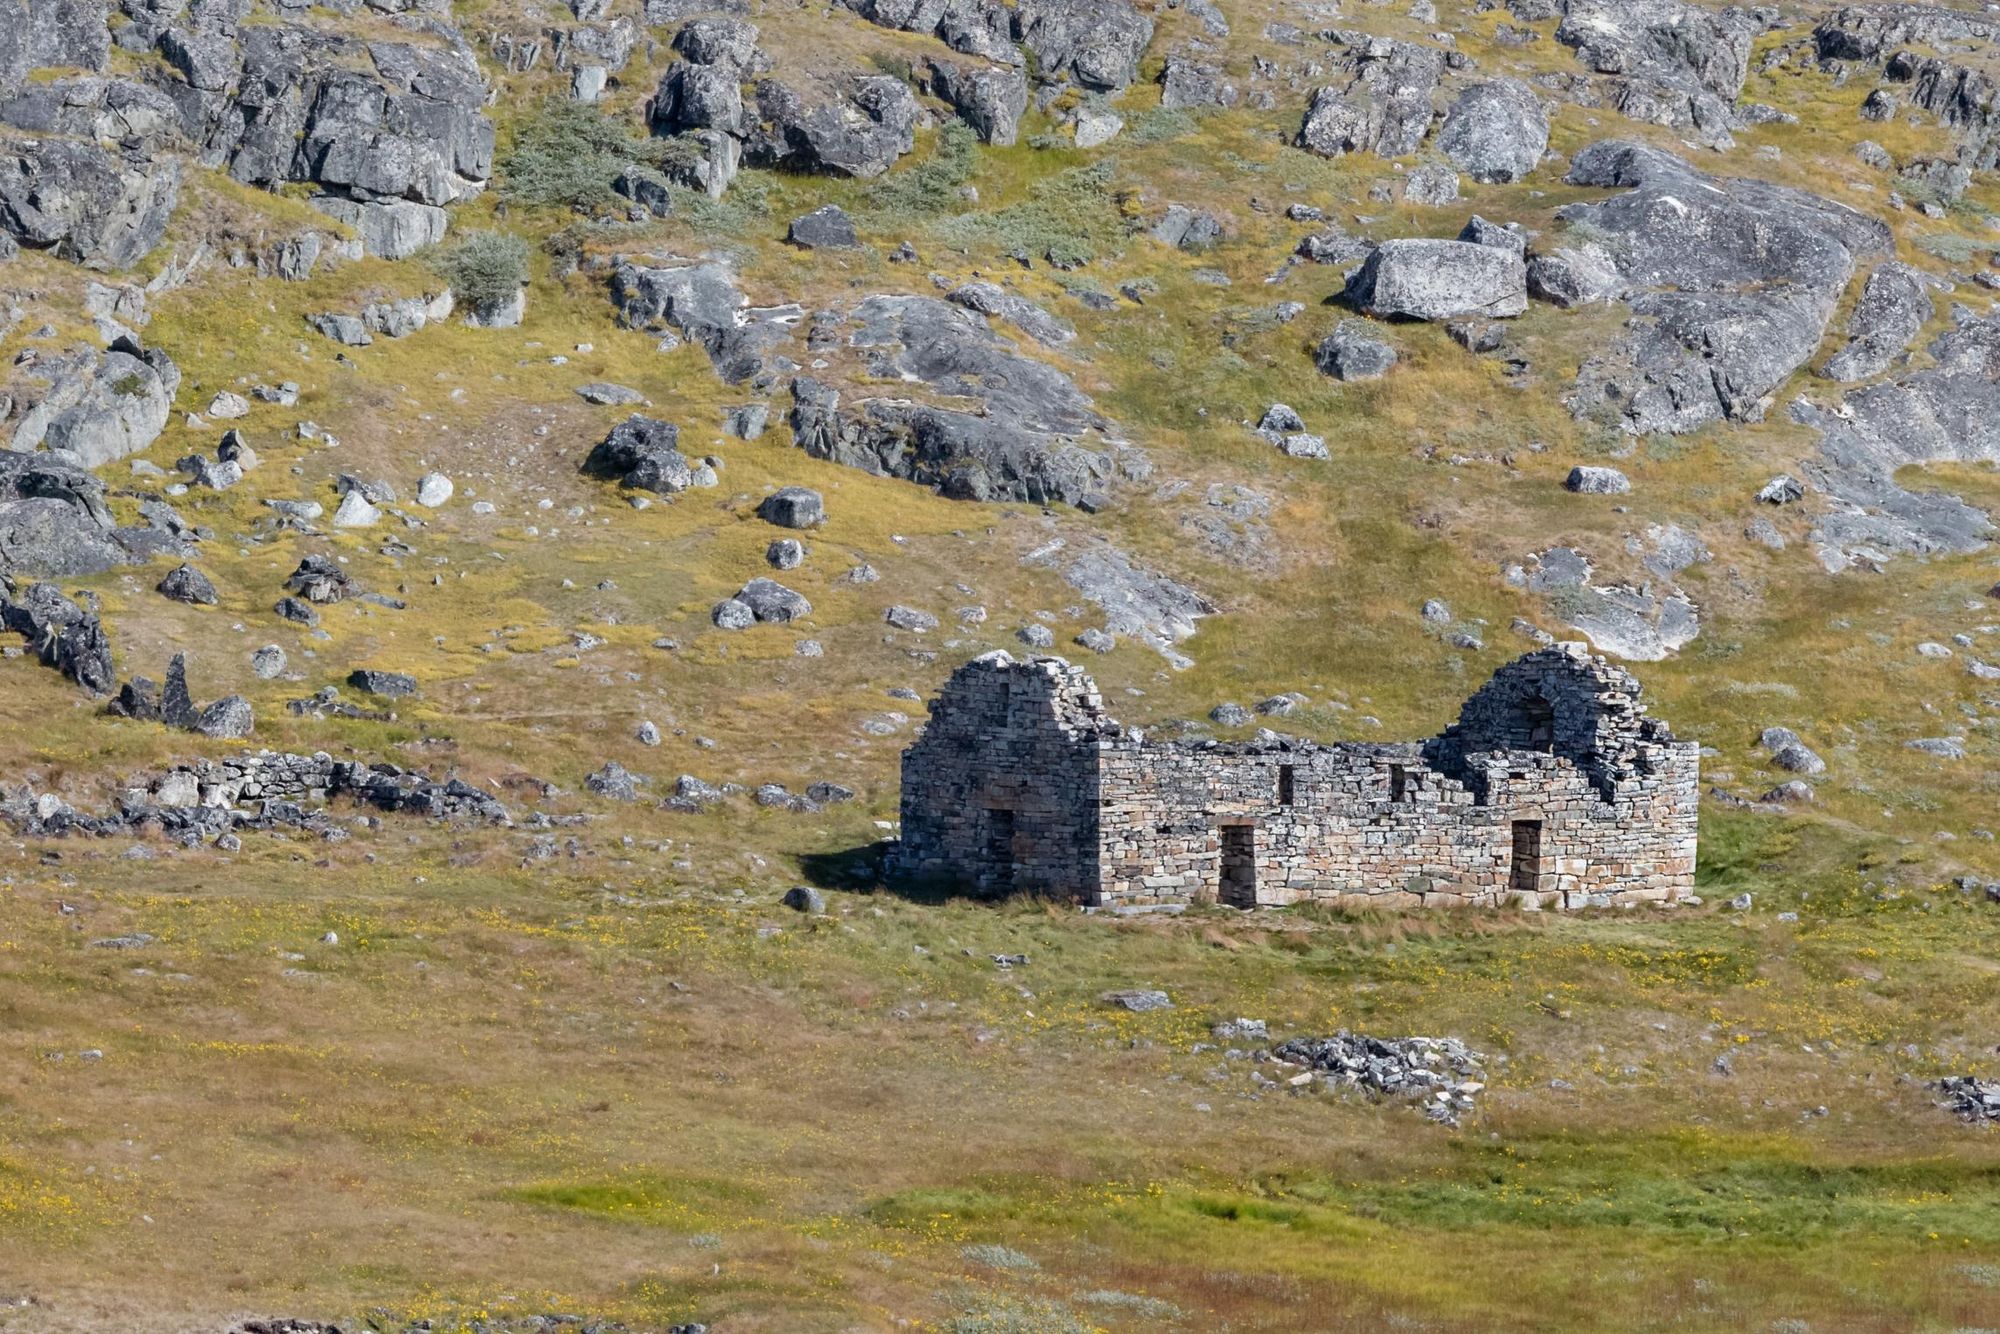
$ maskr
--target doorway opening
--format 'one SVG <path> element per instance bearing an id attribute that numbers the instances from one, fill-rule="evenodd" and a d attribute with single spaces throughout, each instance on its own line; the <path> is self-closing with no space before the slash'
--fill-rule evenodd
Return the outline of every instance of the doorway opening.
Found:
<path id="1" fill-rule="evenodd" d="M 1015 814 L 1011 809 L 993 808 L 987 811 L 986 840 L 985 848 L 987 865 L 985 880 L 988 887 L 993 893 L 1004 894 L 1013 889 L 1015 865 Z"/>
<path id="2" fill-rule="evenodd" d="M 1218 898 L 1225 905 L 1243 908 L 1256 906 L 1256 827 L 1250 823 L 1221 826 L 1221 862 Z"/>
<path id="3" fill-rule="evenodd" d="M 1509 889 L 1516 894 L 1536 894 L 1540 891 L 1542 867 L 1542 822 L 1538 820 L 1517 820 L 1512 823 L 1512 850 Z"/>

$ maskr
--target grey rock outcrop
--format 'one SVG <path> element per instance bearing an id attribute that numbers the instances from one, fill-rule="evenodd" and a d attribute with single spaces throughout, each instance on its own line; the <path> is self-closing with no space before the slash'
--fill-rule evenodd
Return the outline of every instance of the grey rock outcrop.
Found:
<path id="1" fill-rule="evenodd" d="M 926 63 L 926 89 L 934 96 L 950 105 L 983 142 L 997 146 L 1011 146 L 1018 141 L 1020 119 L 1027 109 L 1028 89 L 1024 72 L 1016 67 L 983 65 L 933 58 Z"/>
<path id="2" fill-rule="evenodd" d="M 1510 571 L 1510 579 L 1529 591 L 1543 594 L 1566 623 L 1584 634 L 1602 651 L 1632 661 L 1656 661 L 1667 658 L 1699 636 L 1699 612 L 1693 601 L 1666 576 L 1650 570 L 1645 582 L 1599 582 L 1591 558 L 1571 547 L 1555 547 L 1534 556 L 1531 569 Z"/>
<path id="3" fill-rule="evenodd" d="M 1562 0 L 1563 19 L 1556 32 L 1556 40 L 1575 49 L 1578 61 L 1596 74 L 1604 102 L 1627 118 L 1675 129 L 1712 148 L 1731 145 L 1732 110 L 1747 76 L 1750 48 L 1757 29 L 1749 13 L 1738 8 L 1714 12 L 1675 0 Z"/>
<path id="4" fill-rule="evenodd" d="M 2000 165 L 2000 117 L 1990 53 L 2000 41 L 2000 22 L 1990 13 L 1913 4 L 1858 4 L 1836 8 L 1823 17 L 1814 30 L 1815 51 L 1822 63 L 1844 76 L 1850 63 L 1872 68 L 1899 90 L 1874 89 L 1860 111 L 1865 119 L 1889 119 L 1904 101 L 1952 130 L 1960 145 L 1957 165 L 1983 172 Z"/>
<path id="5" fill-rule="evenodd" d="M 1565 309 L 1609 301 L 1624 295 L 1625 286 L 1615 260 L 1603 247 L 1592 241 L 1578 246 L 1560 247 L 1530 257 L 1527 266 L 1527 284 L 1530 295 Z"/>
<path id="6" fill-rule="evenodd" d="M 974 281 L 962 284 L 947 293 L 947 299 L 957 305 L 1006 321 L 1046 346 L 1062 346 L 1075 338 L 1074 328 L 1026 298 L 990 282 Z"/>
<path id="7" fill-rule="evenodd" d="M 1994 537 L 1995 527 L 1987 513 L 1946 491 L 1911 491 L 1896 480 L 1900 469 L 1934 463 L 2000 463 L 2000 318 L 1970 318 L 1929 344 L 1934 366 L 1848 391 L 1836 411 L 1802 403 L 1793 409 L 1793 417 L 1821 433 L 1818 455 L 1806 467 L 1807 480 L 1826 498 L 1827 510 L 1817 518 L 1811 536 L 1818 558 L 1827 569 L 1878 568 L 1893 555 L 1933 556 L 1977 550 Z"/>
<path id="8" fill-rule="evenodd" d="M 1193 663 L 1175 647 L 1195 633 L 1198 621 L 1219 611 L 1217 604 L 1192 587 L 1158 571 L 1136 564 L 1125 552 L 1100 540 L 1073 547 L 1067 539 L 1055 538 L 1023 556 L 1022 564 L 1054 571 L 1104 614 L 1104 630 L 1110 635 L 1136 639 L 1153 648 L 1178 669 Z"/>
<path id="9" fill-rule="evenodd" d="M 1152 40 L 1153 22 L 1124 0 L 1017 0 L 1013 7 L 1012 26 L 1014 39 L 1032 58 L 1039 77 L 1048 82 L 1065 78 L 1084 88 L 1108 92 L 1126 88 L 1137 78 L 1140 59 Z"/>
<path id="10" fill-rule="evenodd" d="M 753 309 L 737 286 L 733 270 L 721 261 L 705 260 L 649 265 L 626 261 L 613 267 L 610 295 L 626 327 L 674 330 L 705 350 L 720 377 L 732 383 L 750 380 L 764 372 L 774 349 L 791 338 L 805 314 L 797 304 Z"/>
<path id="11" fill-rule="evenodd" d="M 85 469 L 45 455 L 0 450 L 0 575 L 25 575 L 60 578 L 96 574 L 130 562 L 135 552 L 177 554 L 182 546 L 179 534 L 158 528 L 118 529 L 108 506 L 103 482 Z"/>
<path id="12" fill-rule="evenodd" d="M 333 195 L 321 195 L 311 201 L 314 208 L 329 217 L 355 229 L 365 254 L 391 260 L 405 259 L 442 240 L 448 228 L 449 215 L 443 207 L 410 200 L 359 200 Z"/>
<path id="13" fill-rule="evenodd" d="M 178 159 L 157 155 L 118 157 L 95 144 L 55 139 L 0 138 L 0 230 L 27 247 L 52 250 L 59 257 L 100 270 L 127 269 L 140 262 L 160 243 L 177 201 L 181 174 Z"/>
<path id="14" fill-rule="evenodd" d="M 1889 231 L 1881 222 L 1808 193 L 1751 179 L 1710 179 L 1665 152 L 1623 141 L 1600 141 L 1576 155 L 1566 180 L 1573 185 L 1623 188 L 1625 192 L 1604 201 L 1566 205 L 1557 216 L 1599 239 L 1615 260 L 1635 317 L 1620 345 L 1584 364 L 1569 402 L 1573 412 L 1639 433 L 1689 431 L 1721 418 L 1755 420 L 1765 411 L 1766 396 L 1812 356 L 1859 256 L 1885 252 Z"/>
<path id="15" fill-rule="evenodd" d="M 1850 383 L 1882 373 L 1907 347 L 1934 313 L 1931 293 L 1935 280 L 1903 263 L 1893 260 L 1882 263 L 1868 278 L 1844 328 L 1849 341 L 1826 362 L 1822 372 L 1829 379 Z"/>
<path id="16" fill-rule="evenodd" d="M 957 0 L 953 3 L 917 3 L 913 0 L 841 0 L 847 7 L 876 25 L 938 38 L 954 51 L 1003 64 L 1022 65 L 1021 53 L 1013 45 L 1013 12 L 998 0 Z"/>
<path id="17" fill-rule="evenodd" d="M 314 182 L 328 195 L 366 205 L 405 201 L 437 209 L 477 191 L 491 175 L 495 130 L 483 112 L 489 92 L 470 48 L 447 22 L 418 21 L 433 42 L 367 41 L 292 22 L 242 26 L 231 33 L 227 19 L 210 26 L 205 15 L 195 20 L 196 44 L 163 33 L 162 49 L 200 49 L 204 58 L 183 61 L 168 92 L 182 112 L 184 132 L 208 165 L 224 167 L 238 181 L 269 188 L 288 182 Z M 214 35 L 235 36 L 234 52 L 207 39 Z M 382 230 L 363 225 L 364 241 Z"/>
<path id="18" fill-rule="evenodd" d="M 757 84 L 754 114 L 747 108 L 743 159 L 756 165 L 867 178 L 879 176 L 914 147 L 914 137 L 921 110 L 911 89 L 902 80 L 883 75 L 862 75 L 832 89 L 815 86 L 812 98 L 772 78 Z"/>
<path id="19" fill-rule="evenodd" d="M 1385 158 L 1413 154 L 1429 130 L 1433 115 L 1431 99 L 1444 70 L 1445 54 L 1437 48 L 1358 33 L 1335 33 L 1347 49 L 1335 62 L 1346 81 L 1317 88 L 1303 119 L 1298 138 L 1301 147 L 1328 157 L 1367 150 Z"/>
<path id="20" fill-rule="evenodd" d="M 930 297 L 883 295 L 866 298 L 854 310 L 847 344 L 867 381 L 898 386 L 896 396 L 861 397 L 844 406 L 841 388 L 829 378 L 800 376 L 792 382 L 794 441 L 811 456 L 940 488 L 950 498 L 1080 503 L 1102 490 L 1114 469 L 1110 448 L 1090 449 L 1084 437 L 1110 427 L 1075 384 L 1052 364 L 1025 356 L 976 314 Z M 940 401 L 932 402 L 910 396 L 920 390 Z"/>
<path id="21" fill-rule="evenodd" d="M 0 580 L 0 627 L 22 636 L 39 659 L 93 695 L 106 696 L 118 685 L 109 638 L 95 610 L 68 599 L 52 584 L 32 583 L 17 591 Z"/>

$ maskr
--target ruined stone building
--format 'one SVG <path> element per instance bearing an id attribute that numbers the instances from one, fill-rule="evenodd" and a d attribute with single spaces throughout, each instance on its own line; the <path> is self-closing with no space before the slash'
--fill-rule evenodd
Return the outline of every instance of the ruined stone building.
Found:
<path id="1" fill-rule="evenodd" d="M 926 733 L 903 755 L 899 875 L 959 883 L 991 895 L 1026 889 L 1106 905 L 1215 901 L 1247 907 L 1355 897 L 1394 904 L 1454 903 L 1568 907 L 1677 899 L 1692 889 L 1696 847 L 1698 752 L 1644 712 L 1636 679 L 1576 643 L 1536 650 L 1503 667 L 1464 704 L 1457 722 L 1424 743 L 1327 745 L 1287 738 L 1242 743 L 1154 740 L 1111 719 L 1090 676 L 1059 658 L 987 654 L 959 668 L 932 703 Z"/>

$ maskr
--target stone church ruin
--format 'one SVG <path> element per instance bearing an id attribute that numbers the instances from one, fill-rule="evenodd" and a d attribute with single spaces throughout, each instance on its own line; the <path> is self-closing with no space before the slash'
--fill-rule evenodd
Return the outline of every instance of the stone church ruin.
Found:
<path id="1" fill-rule="evenodd" d="M 1105 906 L 1216 901 L 1245 908 L 1339 899 L 1406 905 L 1453 903 L 1559 908 L 1676 900 L 1692 891 L 1697 838 L 1698 748 L 1645 713 L 1636 679 L 1579 644 L 1561 644 L 1526 654 L 1498 670 L 1440 735 L 1416 744 L 1329 744 L 1286 738 L 1241 743 L 1154 740 L 1111 719 L 1091 677 L 1060 658 L 989 653 L 961 666 L 930 705 L 931 723 L 902 759 L 902 835 L 893 866 L 904 877 L 957 883 L 989 895 L 1031 890 Z"/>

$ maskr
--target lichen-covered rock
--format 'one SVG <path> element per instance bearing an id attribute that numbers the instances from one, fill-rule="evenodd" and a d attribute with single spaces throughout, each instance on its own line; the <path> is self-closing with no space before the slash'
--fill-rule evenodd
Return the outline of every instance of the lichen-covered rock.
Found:
<path id="1" fill-rule="evenodd" d="M 795 443 L 812 456 L 937 487 L 954 499 L 1082 502 L 1102 490 L 1114 468 L 1109 449 L 1090 449 L 1082 438 L 1109 426 L 1072 381 L 1049 362 L 1025 356 L 977 315 L 936 298 L 881 294 L 863 299 L 851 316 L 847 346 L 869 383 L 896 385 L 895 396 L 863 397 L 844 407 L 840 387 L 819 375 L 794 379 L 791 421 Z"/>
<path id="2" fill-rule="evenodd" d="M 1531 296 L 1565 309 L 1613 300 L 1624 294 L 1624 285 L 1615 260 L 1603 247 L 1592 241 L 1578 246 L 1560 247 L 1529 257 L 1527 264 L 1527 286 Z"/>
<path id="3" fill-rule="evenodd" d="M 1462 89 L 1445 116 L 1435 144 L 1459 169 L 1481 183 L 1503 184 L 1521 181 L 1536 167 L 1548 145 L 1548 119 L 1538 100 L 1526 86 L 1514 80 L 1494 80 L 1471 84 Z"/>
<path id="4" fill-rule="evenodd" d="M 1757 28 L 1749 13 L 1738 8 L 1714 12 L 1675 0 L 1564 0 L 1556 40 L 1575 49 L 1578 61 L 1598 75 L 1605 102 L 1625 117 L 1678 130 L 1713 148 L 1731 145 L 1732 110 L 1747 75 L 1751 44 Z"/>
<path id="5" fill-rule="evenodd" d="M 1370 255 L 1348 285 L 1348 297 L 1368 314 L 1434 321 L 1466 316 L 1501 318 L 1517 316 L 1526 310 L 1526 274 L 1523 259 L 1507 250 L 1462 241 L 1424 238 L 1401 238 L 1383 242 Z"/>
<path id="6" fill-rule="evenodd" d="M 1161 106 L 1167 109 L 1224 107 L 1234 105 L 1239 93 L 1221 65 L 1177 55 L 1168 58 L 1160 74 Z"/>
<path id="7" fill-rule="evenodd" d="M 1047 81 L 1065 77 L 1087 89 L 1110 92 L 1125 88 L 1137 78 L 1139 62 L 1151 40 L 1154 30 L 1152 21 L 1124 0 L 1015 0 L 1012 16 L 1013 37 L 1033 58 L 1039 76 Z"/>
<path id="8" fill-rule="evenodd" d="M 1014 11 L 1001 0 L 953 0 L 949 3 L 921 3 L 917 0 L 841 0 L 849 8 L 876 25 L 938 38 L 954 51 L 1002 64 L 1017 66 L 1023 64 L 1023 57 L 1014 45 Z"/>
<path id="9" fill-rule="evenodd" d="M 180 163 L 172 157 L 121 159 L 94 144 L 55 139 L 25 139 L 0 137 L 0 229 L 30 248 L 52 250 L 61 258 L 97 269 L 128 269 L 153 252 L 166 230 L 180 192 Z"/>
<path id="10" fill-rule="evenodd" d="M 447 231 L 449 215 L 442 207 L 410 200 L 357 200 L 335 195 L 319 195 L 310 202 L 319 212 L 356 230 L 365 254 L 391 260 L 405 259 L 442 240 Z"/>
<path id="11" fill-rule="evenodd" d="M 98 359 L 68 365 L 56 374 L 46 396 L 22 416 L 13 433 L 14 450 L 43 449 L 65 452 L 87 467 L 98 467 L 147 449 L 166 427 L 181 377 L 173 361 L 158 349 L 143 349 L 131 338 L 121 337 Z"/>
<path id="12" fill-rule="evenodd" d="M 19 86 L 35 69 L 72 68 L 101 72 L 108 67 L 110 36 L 105 5 L 94 0 L 0 0 L 0 88 Z"/>
<path id="13" fill-rule="evenodd" d="M 611 295 L 622 323 L 629 327 L 675 330 L 705 350 L 719 375 L 732 384 L 754 378 L 764 371 L 772 350 L 792 337 L 805 312 L 796 305 L 752 309 L 736 284 L 735 274 L 726 263 L 712 260 L 657 266 L 621 263 L 612 272 Z"/>
<path id="14" fill-rule="evenodd" d="M 1365 323 L 1346 320 L 1318 343 L 1315 352 L 1315 363 L 1321 372 L 1341 381 L 1359 381 L 1379 379 L 1395 365 L 1398 355 L 1392 346 L 1374 335 Z"/>
<path id="15" fill-rule="evenodd" d="M 1664 151 L 1620 141 L 1602 141 L 1576 154 L 1566 180 L 1573 185 L 1624 189 L 1605 201 L 1566 205 L 1558 218 L 1586 230 L 1614 258 L 1636 318 L 1619 344 L 1584 364 L 1569 402 L 1574 413 L 1640 433 L 1690 431 L 1718 419 L 1753 420 L 1765 412 L 1766 396 L 1815 352 L 1858 256 L 1887 251 L 1890 232 L 1881 222 L 1812 194 L 1758 180 L 1709 178 Z"/>
<path id="16" fill-rule="evenodd" d="M 744 157 L 753 164 L 864 178 L 878 177 L 912 149 L 920 108 L 911 89 L 902 80 L 883 75 L 859 76 L 813 100 L 773 78 L 756 85 L 755 124 L 746 126 Z"/>
<path id="17" fill-rule="evenodd" d="M 788 623 L 803 619 L 811 614 L 812 606 L 804 596 L 769 578 L 760 577 L 747 582 L 732 600 L 749 610 L 755 621 L 762 623 Z"/>
<path id="18" fill-rule="evenodd" d="M 364 203 L 405 200 L 438 208 L 479 190 L 491 174 L 495 130 L 483 112 L 489 92 L 471 50 L 448 24 L 434 24 L 431 31 L 446 40 L 435 44 L 360 39 L 314 27 L 282 22 L 242 27 L 237 34 L 241 58 L 235 93 L 205 89 L 191 82 L 168 89 L 182 110 L 187 137 L 203 146 L 203 157 L 245 183 L 272 188 L 286 182 L 316 182 L 329 194 Z"/>
<path id="19" fill-rule="evenodd" d="M 1934 313 L 1931 292 L 1935 279 L 1893 259 L 1878 266 L 1868 278 L 1845 326 L 1849 341 L 1827 361 L 1821 372 L 1828 378 L 1842 382 L 1853 382 L 1882 373 L 1911 342 Z"/>
<path id="20" fill-rule="evenodd" d="M 694 465 L 678 448 L 679 430 L 677 425 L 635 413 L 617 426 L 591 450 L 582 467 L 586 473 L 615 481 L 631 488 L 669 495 L 683 491 L 693 484 Z"/>
<path id="21" fill-rule="evenodd" d="M 219 599 L 213 583 L 202 572 L 183 563 L 163 577 L 157 586 L 157 591 L 171 600 L 197 605 L 215 606 Z"/>
<path id="22" fill-rule="evenodd" d="M 826 522 L 826 504 L 818 492 L 807 486 L 784 486 L 774 491 L 757 504 L 757 518 L 781 528 L 815 528 Z"/>
<path id="23" fill-rule="evenodd" d="M 1632 488 L 1627 476 L 1618 469 L 1601 466 L 1580 465 L 1572 468 L 1564 483 L 1565 489 L 1573 493 L 1596 495 L 1614 495 L 1628 493 Z"/>
<path id="24" fill-rule="evenodd" d="M 1412 169 L 1404 180 L 1403 197 L 1406 203 L 1428 207 L 1440 207 L 1458 200 L 1460 192 L 1460 181 L 1457 173 L 1451 166 L 1441 163 L 1429 163 Z"/>
<path id="25" fill-rule="evenodd" d="M 1864 120 L 1892 120 L 1905 102 L 1953 130 L 1960 143 L 1957 165 L 1973 171 L 1988 171 L 2000 164 L 2000 114 L 1996 110 L 1990 53 L 2000 41 L 2000 21 L 1977 9 L 1959 10 L 1920 4 L 1859 4 L 1842 6 L 1825 14 L 1813 32 L 1817 56 L 1845 78 L 1850 61 L 1871 67 L 1901 90 L 1873 89 L 1858 111 Z"/>
<path id="26" fill-rule="evenodd" d="M 1821 434 L 1818 456 L 1808 465 L 1807 478 L 1828 502 L 1810 534 L 1820 561 L 1827 569 L 1876 568 L 1894 553 L 1922 556 L 1975 551 L 1993 539 L 1996 529 L 1990 515 L 1946 490 L 1911 490 L 1897 480 L 1901 469 L 1933 463 L 2000 463 L 2000 318 L 1969 318 L 1928 345 L 1934 365 L 1849 391 L 1835 410 L 1801 402 L 1792 415 Z"/>
<path id="27" fill-rule="evenodd" d="M 831 249 L 852 249 L 859 246 L 860 242 L 851 218 L 837 205 L 828 204 L 792 220 L 789 225 L 786 238 L 789 243 L 808 250 Z"/>
<path id="28" fill-rule="evenodd" d="M 0 582 L 0 627 L 22 636 L 43 663 L 61 672 L 89 693 L 100 696 L 109 694 L 118 684 L 108 635 L 95 611 L 67 598 L 52 584 L 33 583 L 15 592 Z"/>
<path id="29" fill-rule="evenodd" d="M 1444 53 L 1436 48 L 1357 33 L 1336 34 L 1348 47 L 1337 63 L 1347 76 L 1345 82 L 1317 88 L 1300 127 L 1299 146 L 1328 157 L 1367 150 L 1385 158 L 1413 154 L 1429 131 L 1433 114 L 1431 99 L 1444 70 Z"/>
<path id="30" fill-rule="evenodd" d="M 192 724 L 192 729 L 200 734 L 217 739 L 244 739 L 254 733 L 254 712 L 251 704 L 241 695 L 231 695 L 212 702 L 200 710 Z"/>
<path id="31" fill-rule="evenodd" d="M 711 129 L 741 135 L 746 127 L 745 106 L 742 94 L 743 68 L 734 64 L 683 63 L 674 64 L 664 75 L 648 108 L 649 122 L 657 132 L 672 134 L 699 129 Z"/>
<path id="32" fill-rule="evenodd" d="M 971 65 L 964 62 L 932 58 L 925 66 L 927 89 L 934 96 L 950 105 L 983 142 L 997 146 L 1012 146 L 1018 139 L 1020 119 L 1026 110 L 1028 98 L 1027 80 L 1023 71 L 1017 67 Z"/>

